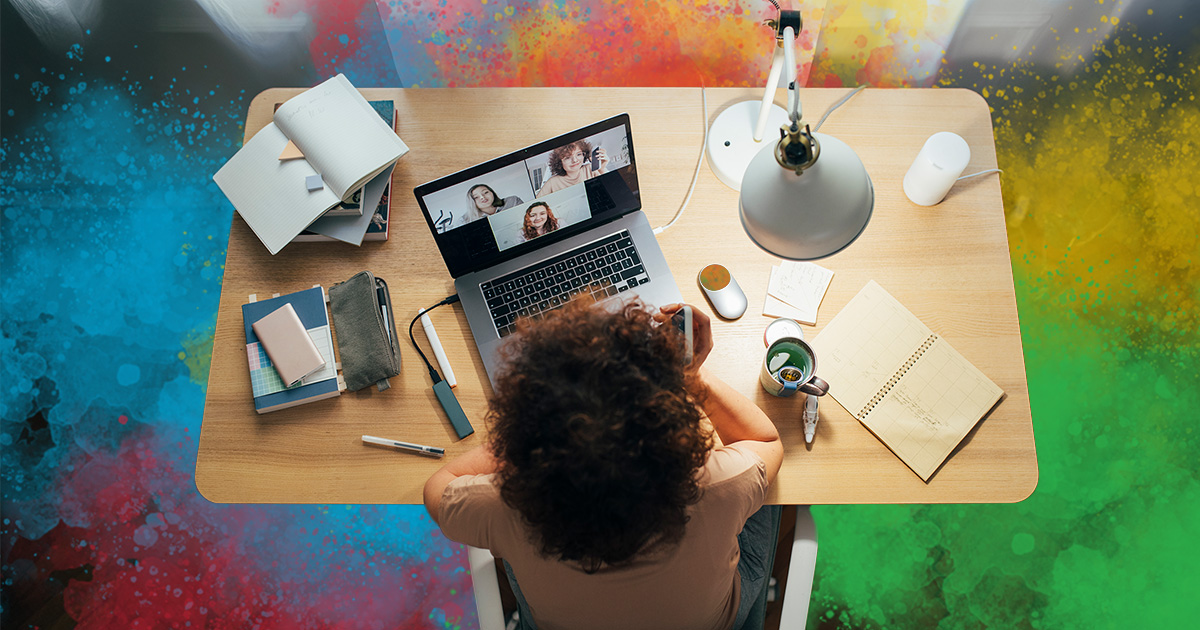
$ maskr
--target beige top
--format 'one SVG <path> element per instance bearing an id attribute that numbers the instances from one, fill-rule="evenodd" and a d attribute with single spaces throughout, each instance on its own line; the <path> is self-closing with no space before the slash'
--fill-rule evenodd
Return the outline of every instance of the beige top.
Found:
<path id="1" fill-rule="evenodd" d="M 757 455 L 733 445 L 712 451 L 701 473 L 702 499 L 690 508 L 685 535 L 677 546 L 655 550 L 624 567 L 605 567 L 590 576 L 576 565 L 542 557 L 530 539 L 520 514 L 502 503 L 493 475 L 467 476 L 454 479 L 444 491 L 440 509 L 441 529 L 449 539 L 487 549 L 510 563 L 539 629 L 605 629 L 731 628 L 740 598 L 740 581 L 737 568 L 740 553 L 736 538 L 747 518 L 763 505 L 767 489 L 765 465 Z"/>
<path id="2" fill-rule="evenodd" d="M 551 193 L 563 190 L 574 185 L 580 184 L 593 177 L 604 173 L 606 169 L 602 168 L 599 171 L 593 172 L 590 163 L 585 163 L 573 178 L 565 175 L 555 175 L 550 178 L 543 184 L 542 188 L 537 191 L 536 196 L 541 197 Z"/>

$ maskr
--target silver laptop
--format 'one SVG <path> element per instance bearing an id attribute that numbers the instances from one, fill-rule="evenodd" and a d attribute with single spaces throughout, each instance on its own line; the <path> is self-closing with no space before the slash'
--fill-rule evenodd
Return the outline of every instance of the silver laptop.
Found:
<path id="1" fill-rule="evenodd" d="M 662 305 L 683 300 L 642 209 L 629 116 L 622 114 L 416 187 L 414 192 L 451 275 L 492 385 L 501 371 L 499 349 L 505 337 L 513 333 L 518 317 L 540 318 L 582 292 L 611 303 L 636 295 L 647 304 Z"/>

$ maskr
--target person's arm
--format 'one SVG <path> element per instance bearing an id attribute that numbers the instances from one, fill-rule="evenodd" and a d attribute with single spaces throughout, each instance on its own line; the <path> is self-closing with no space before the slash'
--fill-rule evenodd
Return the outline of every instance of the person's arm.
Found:
<path id="1" fill-rule="evenodd" d="M 766 473 L 768 485 L 773 482 L 782 464 L 783 449 L 778 430 L 768 416 L 750 400 L 704 368 L 700 368 L 699 375 L 709 391 L 703 409 L 721 440 L 726 446 L 736 444 L 759 455 L 766 465 Z"/>
<path id="2" fill-rule="evenodd" d="M 721 441 L 727 446 L 737 443 L 748 450 L 755 452 L 765 462 L 768 484 L 773 481 L 782 463 L 783 450 L 778 431 L 768 416 L 750 400 L 702 367 L 713 346 L 710 317 L 693 306 L 693 361 L 689 368 L 696 371 L 709 390 L 709 394 L 703 408 Z M 684 305 L 670 304 L 662 307 L 658 320 L 664 322 Z"/>
<path id="3" fill-rule="evenodd" d="M 424 502 L 428 512 L 435 522 L 439 522 L 439 512 L 442 495 L 448 484 L 458 477 L 471 475 L 488 474 L 495 472 L 497 468 L 497 462 L 489 449 L 485 445 L 481 445 L 452 460 L 432 475 L 424 486 Z"/>

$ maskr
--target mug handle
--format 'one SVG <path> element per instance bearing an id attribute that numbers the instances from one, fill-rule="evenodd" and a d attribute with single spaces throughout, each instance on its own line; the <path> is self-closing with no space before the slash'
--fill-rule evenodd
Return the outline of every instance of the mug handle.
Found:
<path id="1" fill-rule="evenodd" d="M 801 385 L 799 389 L 807 394 L 819 396 L 823 396 L 828 393 L 829 387 L 828 383 L 822 379 L 814 375 L 809 381 Z"/>

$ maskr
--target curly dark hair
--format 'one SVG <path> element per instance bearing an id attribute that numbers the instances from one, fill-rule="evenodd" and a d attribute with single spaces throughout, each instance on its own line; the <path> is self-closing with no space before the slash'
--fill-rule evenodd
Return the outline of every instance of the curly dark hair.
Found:
<path id="1" fill-rule="evenodd" d="M 567 174 L 562 164 L 564 159 L 573 153 L 575 148 L 581 150 L 587 161 L 591 159 L 592 146 L 587 140 L 580 140 L 557 148 L 552 151 L 549 158 L 549 169 L 553 175 L 565 176 Z"/>
<path id="2" fill-rule="evenodd" d="M 685 532 L 688 506 L 699 500 L 701 493 L 697 476 L 713 443 L 711 431 L 701 424 L 700 403 L 706 391 L 694 373 L 685 370 L 682 336 L 671 325 L 657 325 L 644 304 L 632 300 L 615 313 L 578 298 L 540 321 L 525 321 L 505 349 L 508 363 L 490 400 L 491 448 L 499 461 L 498 480 L 502 500 L 522 515 L 543 556 L 579 563 L 586 572 L 631 561 L 638 553 L 678 542 Z"/>

